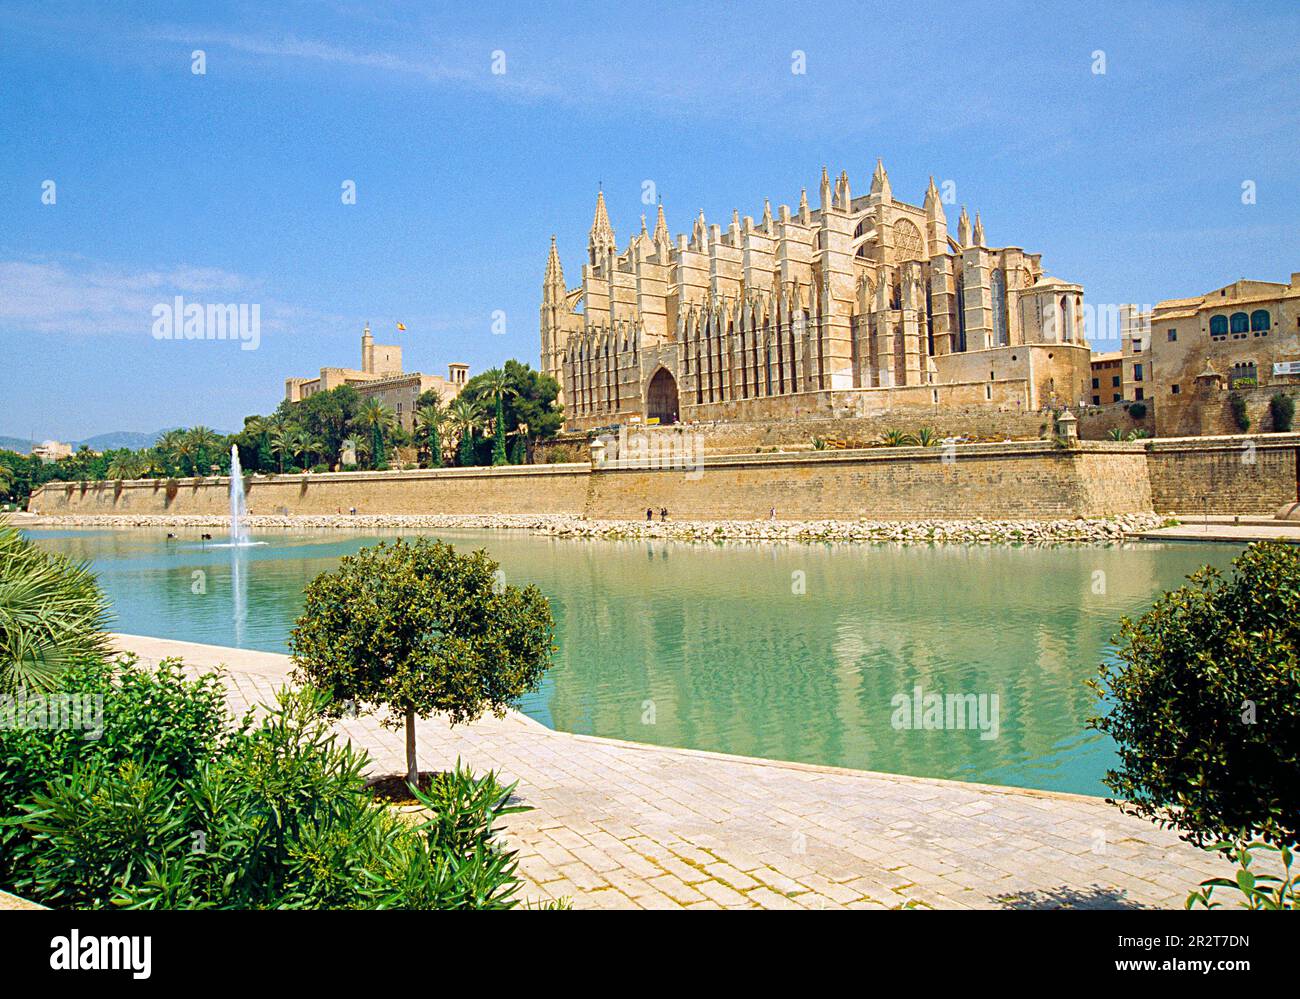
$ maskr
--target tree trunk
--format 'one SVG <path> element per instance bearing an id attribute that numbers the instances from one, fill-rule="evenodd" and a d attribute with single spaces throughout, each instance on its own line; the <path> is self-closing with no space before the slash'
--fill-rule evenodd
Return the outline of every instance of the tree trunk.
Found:
<path id="1" fill-rule="evenodd" d="M 414 709 L 408 709 L 406 713 L 406 740 L 407 776 L 407 782 L 418 788 L 419 777 L 416 750 L 416 734 L 415 730 L 416 720 Z"/>

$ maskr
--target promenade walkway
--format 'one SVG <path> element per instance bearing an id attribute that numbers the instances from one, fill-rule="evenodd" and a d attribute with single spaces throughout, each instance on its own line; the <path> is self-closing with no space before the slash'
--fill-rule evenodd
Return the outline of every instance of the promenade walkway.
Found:
<path id="1" fill-rule="evenodd" d="M 1181 906 L 1190 888 L 1229 866 L 1097 798 L 733 757 L 555 732 L 517 713 L 451 729 L 438 719 L 420 723 L 418 739 L 421 769 L 449 768 L 458 757 L 480 772 L 495 768 L 507 780 L 519 780 L 518 796 L 534 810 L 509 818 L 507 838 L 520 855 L 530 898 L 570 898 L 576 908 L 894 908 L 910 902 L 936 908 Z M 195 674 L 223 664 L 230 705 L 236 712 L 271 699 L 288 680 L 287 656 L 119 634 L 115 645 L 151 663 L 180 656 Z M 382 728 L 375 716 L 341 721 L 338 729 L 373 756 L 378 773 L 404 771 L 404 735 Z"/>

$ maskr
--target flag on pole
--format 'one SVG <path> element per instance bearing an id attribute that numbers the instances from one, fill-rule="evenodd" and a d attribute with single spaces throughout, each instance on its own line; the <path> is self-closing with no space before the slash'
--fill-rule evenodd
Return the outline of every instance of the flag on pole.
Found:
<path id="1" fill-rule="evenodd" d="M 406 328 L 404 324 L 399 321 L 396 325 L 397 331 L 401 332 L 405 332 Z"/>

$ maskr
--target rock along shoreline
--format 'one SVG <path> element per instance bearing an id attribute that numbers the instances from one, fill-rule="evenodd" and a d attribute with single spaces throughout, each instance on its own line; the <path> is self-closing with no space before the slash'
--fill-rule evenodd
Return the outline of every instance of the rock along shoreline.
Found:
<path id="1" fill-rule="evenodd" d="M 911 521 L 841 520 L 772 520 L 648 521 L 595 520 L 559 515 L 452 514 L 399 515 L 393 514 L 250 516 L 245 520 L 250 531 L 335 529 L 361 531 L 475 529 L 523 531 L 537 535 L 572 539 L 782 542 L 826 542 L 994 544 L 1031 545 L 1116 542 L 1170 523 L 1169 517 L 1147 513 L 1095 519 L 1021 520 L 954 520 L 930 519 Z M 128 529 L 140 528 L 190 530 L 214 528 L 224 533 L 229 530 L 229 516 L 108 515 L 40 516 L 25 515 L 11 518 L 17 527 Z"/>

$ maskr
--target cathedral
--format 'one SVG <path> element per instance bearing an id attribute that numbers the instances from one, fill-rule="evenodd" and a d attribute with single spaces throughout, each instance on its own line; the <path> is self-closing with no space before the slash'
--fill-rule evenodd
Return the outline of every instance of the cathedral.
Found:
<path id="1" fill-rule="evenodd" d="M 734 212 L 726 229 L 698 215 L 689 234 L 670 235 L 661 203 L 652 233 L 645 221 L 620 252 L 602 191 L 598 196 L 579 286 L 568 288 L 553 236 L 544 279 L 540 320 L 542 369 L 560 383 L 568 430 L 584 430 L 621 424 L 838 418 L 978 406 L 1029 412 L 1080 403 L 1090 391 L 1090 352 L 1084 336 L 1082 287 L 1044 274 L 1040 256 L 1013 246 L 989 247 L 977 212 L 973 226 L 964 207 L 953 236 L 933 178 L 919 207 L 894 198 L 888 174 L 878 160 L 867 195 L 853 196 L 846 171 L 833 182 L 823 168 L 818 208 L 810 208 L 805 189 L 795 210 L 765 202 L 760 220 Z"/>

